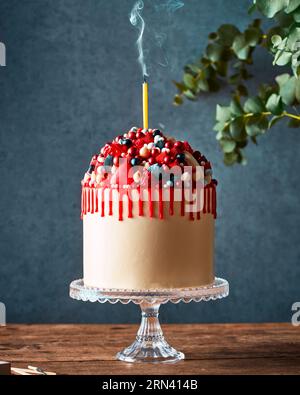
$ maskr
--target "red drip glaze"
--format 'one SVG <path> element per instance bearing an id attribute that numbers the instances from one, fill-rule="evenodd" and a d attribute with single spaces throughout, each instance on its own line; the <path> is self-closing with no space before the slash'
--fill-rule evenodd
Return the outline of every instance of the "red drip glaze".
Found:
<path id="1" fill-rule="evenodd" d="M 95 191 L 95 212 L 98 212 L 99 210 L 98 199 L 99 201 L 98 197 L 98 193 L 99 191 L 97 188 Z"/>
<path id="2" fill-rule="evenodd" d="M 121 193 L 119 196 L 119 221 L 123 221 L 123 197 Z"/>
<path id="3" fill-rule="evenodd" d="M 83 219 L 83 217 L 84 211 L 83 213 L 84 207 L 84 196 L 83 189 L 82 187 L 81 200 L 81 219 Z"/>
<path id="4" fill-rule="evenodd" d="M 169 213 L 172 217 L 174 214 L 174 187 L 171 187 L 170 190 L 170 196 L 169 209 Z"/>
<path id="5" fill-rule="evenodd" d="M 84 214 L 86 215 L 88 211 L 87 209 L 88 207 L 87 208 L 88 202 L 88 191 L 85 187 L 84 196 L 85 194 L 85 199 Z"/>
<path id="6" fill-rule="evenodd" d="M 87 195 L 88 203 L 87 212 L 90 212 L 91 211 L 90 204 L 90 198 L 91 190 L 89 187 L 88 192 L 88 197 Z"/>
<path id="7" fill-rule="evenodd" d="M 138 189 L 139 199 L 139 216 L 143 216 L 144 215 L 143 212 L 143 202 L 141 194 L 141 189 L 139 185 Z"/>
<path id="8" fill-rule="evenodd" d="M 88 213 L 92 213 L 99 212 L 99 188 L 82 187 L 81 206 L 81 218 Z M 203 214 L 211 213 L 215 219 L 217 216 L 217 202 L 216 189 L 215 185 L 211 184 L 203 189 L 204 202 L 203 203 Z M 160 220 L 164 218 L 163 188 L 159 188 L 159 200 L 158 207 Z M 150 218 L 154 218 L 154 204 L 152 198 L 152 193 L 151 188 L 148 188 L 149 204 L 149 214 Z M 144 216 L 144 210 L 141 187 L 138 188 L 139 197 L 138 204 L 139 216 Z M 119 191 L 119 220 L 123 221 L 123 194 L 127 192 Z M 174 215 L 174 188 L 170 188 L 169 215 Z M 101 189 L 101 217 L 105 217 L 105 187 Z M 133 202 L 128 191 L 127 190 L 128 204 L 128 218 L 133 218 Z M 111 188 L 109 191 L 109 215 L 113 216 L 113 192 Z M 201 220 L 201 211 L 198 211 L 196 215 L 192 211 L 189 215 L 190 220 Z M 185 216 L 185 208 L 184 191 L 182 188 L 181 212 L 181 216 Z"/>
<path id="9" fill-rule="evenodd" d="M 105 188 L 102 188 L 101 195 L 101 217 L 104 217 L 105 215 Z"/>
<path id="10" fill-rule="evenodd" d="M 91 208 L 91 212 L 93 215 L 94 211 L 94 197 L 95 189 L 92 189 L 91 192 L 90 196 L 91 202 L 90 201 Z"/>
<path id="11" fill-rule="evenodd" d="M 213 208 L 212 213 L 214 217 L 215 220 L 217 216 L 216 211 L 216 188 L 214 185 L 212 188 L 212 204 Z"/>
<path id="12" fill-rule="evenodd" d="M 207 188 L 207 212 L 210 213 L 211 211 L 211 206 L 210 202 L 211 202 L 210 196 L 210 192 L 211 190 L 210 186 L 208 187 Z"/>
<path id="13" fill-rule="evenodd" d="M 151 188 L 148 189 L 149 197 L 149 214 L 150 218 L 153 218 L 153 204 L 152 197 Z"/>
<path id="14" fill-rule="evenodd" d="M 205 186 L 203 191 L 204 197 L 204 202 L 203 209 L 203 213 L 204 215 L 207 211 L 207 196 L 206 192 L 207 188 Z"/>
<path id="15" fill-rule="evenodd" d="M 181 207 L 181 216 L 184 216 L 185 214 L 185 203 L 184 190 L 184 186 L 182 182 L 182 192 Z"/>
<path id="16" fill-rule="evenodd" d="M 129 191 L 127 191 L 128 205 L 128 218 L 133 218 L 132 207 L 133 209 L 132 205 L 133 207 L 132 203 L 132 200 L 130 196 Z"/>
<path id="17" fill-rule="evenodd" d="M 113 197 L 112 194 L 113 190 L 111 188 L 109 191 L 109 216 L 112 216 L 113 214 L 113 199 L 112 201 Z"/>
<path id="18" fill-rule="evenodd" d="M 163 219 L 164 215 L 163 210 L 164 212 L 163 197 L 163 190 L 160 186 L 159 191 L 159 218 L 162 219 Z"/>

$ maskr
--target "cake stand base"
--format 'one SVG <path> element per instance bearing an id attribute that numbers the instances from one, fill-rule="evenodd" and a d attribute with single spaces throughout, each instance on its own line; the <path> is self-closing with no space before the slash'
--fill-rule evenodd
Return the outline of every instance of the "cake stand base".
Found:
<path id="1" fill-rule="evenodd" d="M 103 303 L 108 302 L 114 304 L 118 302 L 125 304 L 131 302 L 140 305 L 142 313 L 141 323 L 136 338 L 133 344 L 119 352 L 115 357 L 119 360 L 127 362 L 136 362 L 169 363 L 180 361 L 185 358 L 184 354 L 171 347 L 164 338 L 162 330 L 159 321 L 159 309 L 160 305 L 170 302 L 175 303 L 183 302 L 185 303 L 215 300 L 223 298 L 227 296 L 229 292 L 229 285 L 226 280 L 219 278 L 215 278 L 214 282 L 209 285 L 196 288 L 135 290 L 121 289 L 104 289 L 86 286 L 82 279 L 73 281 L 70 285 L 70 297 L 77 300 Z"/>
<path id="2" fill-rule="evenodd" d="M 152 304 L 143 302 L 140 305 L 142 312 L 142 318 L 140 327 L 137 334 L 136 339 L 131 345 L 115 355 L 117 359 L 122 361 L 131 362 L 173 363 L 184 358 L 184 354 L 171 347 L 164 338 L 162 330 L 158 319 L 160 303 Z"/>

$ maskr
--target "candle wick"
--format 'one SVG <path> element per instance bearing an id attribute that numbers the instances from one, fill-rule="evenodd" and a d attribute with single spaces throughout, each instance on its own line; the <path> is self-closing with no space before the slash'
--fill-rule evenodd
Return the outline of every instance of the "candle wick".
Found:
<path id="1" fill-rule="evenodd" d="M 147 83 L 147 76 L 145 75 L 143 75 L 143 82 L 146 83 Z"/>

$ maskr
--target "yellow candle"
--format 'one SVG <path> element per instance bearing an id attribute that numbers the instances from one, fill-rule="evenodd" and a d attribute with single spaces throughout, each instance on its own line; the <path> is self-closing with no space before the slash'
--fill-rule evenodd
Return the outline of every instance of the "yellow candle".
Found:
<path id="1" fill-rule="evenodd" d="M 148 129 L 148 84 L 145 80 L 143 84 L 143 125 L 144 129 Z"/>

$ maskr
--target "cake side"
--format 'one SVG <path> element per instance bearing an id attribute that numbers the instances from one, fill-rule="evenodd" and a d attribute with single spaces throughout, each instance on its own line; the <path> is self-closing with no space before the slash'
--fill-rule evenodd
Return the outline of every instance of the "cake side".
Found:
<path id="1" fill-rule="evenodd" d="M 187 216 L 181 216 L 181 202 L 174 202 L 174 216 L 169 215 L 169 202 L 165 202 L 164 209 L 165 220 L 158 219 L 159 205 L 158 201 L 153 204 L 154 218 L 149 218 L 149 202 L 144 202 L 145 210 L 145 215 L 142 217 L 138 215 L 138 204 L 133 201 L 133 218 L 128 218 L 126 199 L 124 199 L 124 220 L 119 222 L 118 213 L 118 200 L 113 201 L 113 211 L 117 214 L 109 216 L 109 204 L 103 217 L 98 213 L 84 215 L 84 281 L 86 285 L 103 288 L 132 289 L 157 289 L 198 287 L 212 283 L 214 279 L 213 253 L 214 249 L 214 219 L 212 214 L 201 214 L 201 220 L 190 221 Z"/>

